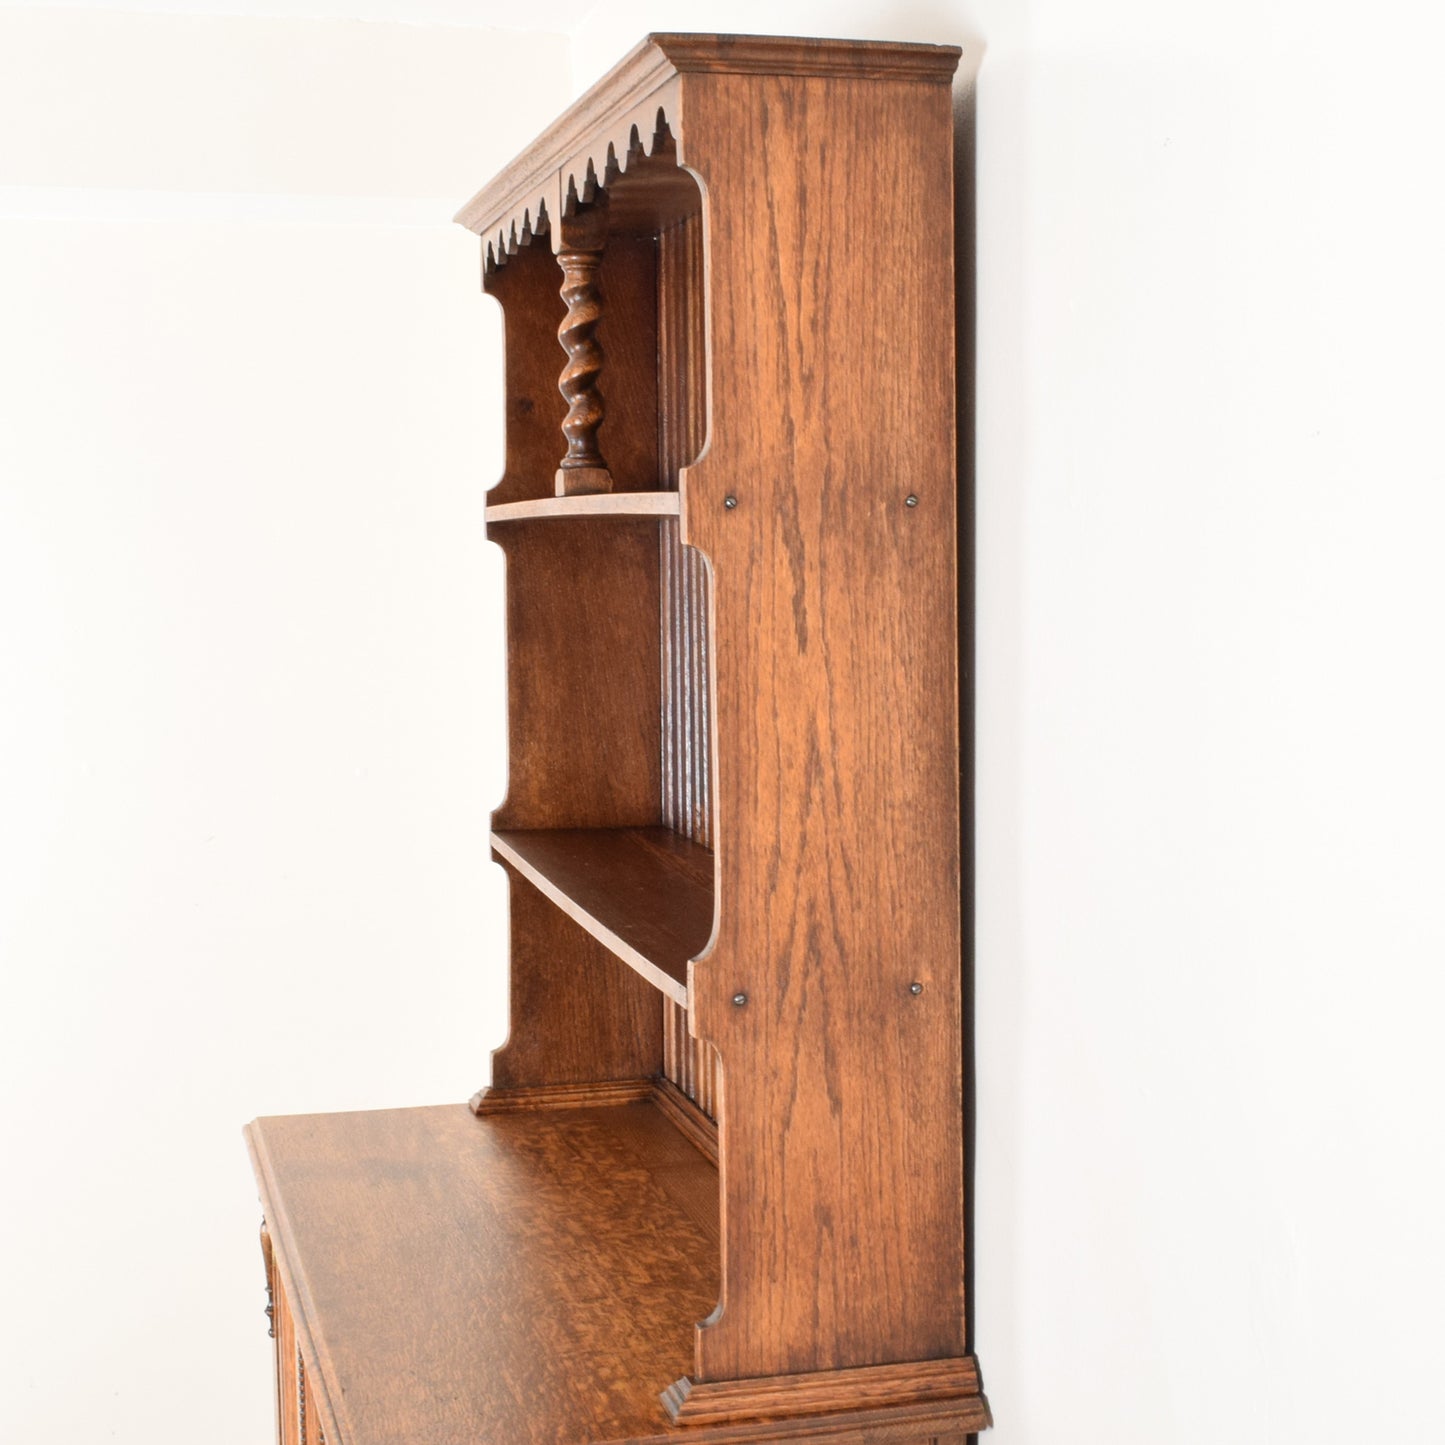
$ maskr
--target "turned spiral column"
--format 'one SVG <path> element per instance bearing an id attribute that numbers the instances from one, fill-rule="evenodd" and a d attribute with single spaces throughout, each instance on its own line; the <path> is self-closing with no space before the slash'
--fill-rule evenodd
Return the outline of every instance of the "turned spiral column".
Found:
<path id="1" fill-rule="evenodd" d="M 601 315 L 602 296 L 597 281 L 605 246 L 607 212 L 605 191 L 587 211 L 562 221 L 562 246 L 557 259 L 564 275 L 560 293 L 568 308 L 557 334 L 567 357 L 558 386 L 569 407 L 562 425 L 568 448 L 556 473 L 555 488 L 557 496 L 611 491 L 612 479 L 597 442 L 597 432 L 604 419 L 604 405 L 597 384 L 605 356 L 595 334 Z"/>

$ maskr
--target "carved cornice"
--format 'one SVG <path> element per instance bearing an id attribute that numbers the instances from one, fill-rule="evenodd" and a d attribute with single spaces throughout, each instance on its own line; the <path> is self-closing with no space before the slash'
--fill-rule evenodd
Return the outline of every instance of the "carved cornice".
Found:
<path id="1" fill-rule="evenodd" d="M 654 33 L 643 43 L 656 45 L 679 73 L 731 73 L 812 76 L 848 79 L 896 79 L 950 83 L 962 52 L 959 47 L 912 43 L 788 37 L 676 33 Z"/>
<path id="2" fill-rule="evenodd" d="M 456 219 L 485 238 L 485 266 L 491 270 L 538 237 L 546 234 L 557 252 L 563 248 L 562 229 L 555 218 L 572 215 L 578 205 L 593 202 L 600 189 L 626 172 L 632 159 L 653 155 L 669 141 L 679 139 L 679 100 L 674 86 L 665 85 L 651 92 L 641 103 L 619 111 L 585 138 L 570 137 L 579 148 L 557 158 L 556 167 L 544 176 L 529 175 L 521 183 L 509 186 L 505 182 L 526 157 L 520 158 L 457 214 Z"/>

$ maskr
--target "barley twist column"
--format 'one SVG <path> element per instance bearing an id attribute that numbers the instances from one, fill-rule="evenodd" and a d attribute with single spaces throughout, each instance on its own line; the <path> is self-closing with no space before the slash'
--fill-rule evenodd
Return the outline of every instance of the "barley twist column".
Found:
<path id="1" fill-rule="evenodd" d="M 595 335 L 603 309 L 598 277 L 605 246 L 607 209 L 604 191 L 586 211 L 563 220 L 558 262 L 564 275 L 560 293 L 568 308 L 557 334 L 567 357 L 558 386 L 569 407 L 562 426 L 568 449 L 556 473 L 555 489 L 558 496 L 612 491 L 612 478 L 598 446 L 597 432 L 604 419 L 604 403 L 596 384 L 605 358 Z"/>

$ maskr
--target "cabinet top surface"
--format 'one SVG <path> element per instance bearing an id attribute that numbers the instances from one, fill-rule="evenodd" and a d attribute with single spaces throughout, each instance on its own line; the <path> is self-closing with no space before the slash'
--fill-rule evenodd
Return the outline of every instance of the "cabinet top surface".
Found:
<path id="1" fill-rule="evenodd" d="M 648 1103 L 475 1119 L 464 1106 L 260 1119 L 247 1130 L 268 1221 L 327 1438 L 339 1445 L 486 1442 L 526 1445 L 649 1439 L 667 1426 L 657 1394 L 692 1367 L 692 1327 L 717 1300 L 718 1203 L 716 1170 Z"/>
<path id="2" fill-rule="evenodd" d="M 798 76 L 950 83 L 961 54 L 960 47 L 912 43 L 790 37 L 661 32 L 649 34 L 462 208 L 454 219 L 469 229 L 484 235 L 515 208 L 519 197 L 536 191 L 539 183 L 569 161 L 603 127 L 641 103 L 676 76 L 699 73 Z"/>

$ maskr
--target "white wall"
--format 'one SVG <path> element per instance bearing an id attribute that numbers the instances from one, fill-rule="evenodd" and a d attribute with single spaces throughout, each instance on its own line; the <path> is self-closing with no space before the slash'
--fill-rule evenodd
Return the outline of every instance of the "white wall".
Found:
<path id="1" fill-rule="evenodd" d="M 1442 471 L 1441 93 L 1433 69 L 1443 26 L 1425 7 L 1226 3 L 1201 12 L 1136 0 L 939 0 L 911 5 L 597 1 L 572 32 L 578 89 L 651 27 L 949 39 L 983 51 L 978 87 L 979 1011 L 978 1340 L 1002 1445 L 1248 1445 L 1433 1439 L 1445 1272 L 1439 1233 L 1442 963 Z M 444 216 L 564 101 L 553 39 L 408 27 L 0 11 L 0 587 L 3 591 L 0 914 L 7 1294 L 0 1438 L 74 1441 L 267 1438 L 252 1186 L 235 1129 L 252 1113 L 458 1099 L 477 1082 L 502 1024 L 481 827 L 498 793 L 495 576 L 474 538 L 495 455 L 489 317 L 475 297 L 474 249 Z"/>
<path id="2" fill-rule="evenodd" d="M 1440 437 L 1445 299 L 1438 7 L 1229 1 L 1200 10 L 1141 0 L 945 0 L 901 6 L 771 0 L 665 6 L 600 0 L 573 35 L 579 83 L 645 29 L 721 29 L 982 43 L 978 101 L 978 1346 L 1003 1445 L 1311 1445 L 1441 1439 L 1436 1387 L 1445 1346 L 1440 1027 L 1445 1004 L 1445 639 L 1445 464 Z"/>
<path id="3" fill-rule="evenodd" d="M 502 793 L 497 566 L 480 539 L 484 490 L 499 473 L 496 312 L 479 294 L 477 245 L 449 216 L 567 97 L 556 37 L 403 25 L 0 9 L 0 1074 L 6 1300 L 0 1315 L 0 1441 L 258 1444 L 272 1432 L 256 1201 L 239 1128 L 254 1114 L 461 1100 L 486 1077 L 488 1051 L 504 1033 L 498 899 L 484 851 L 486 812 Z"/>

